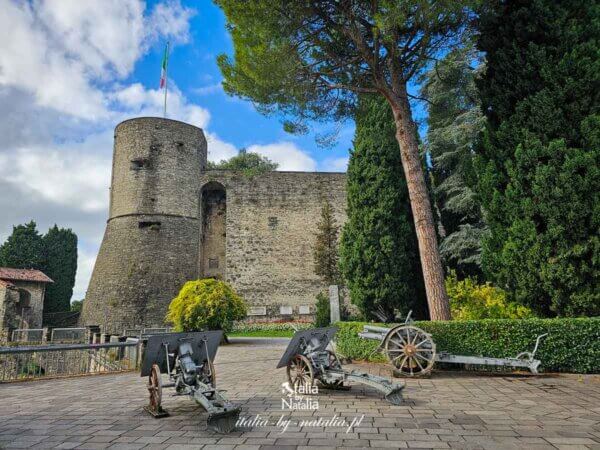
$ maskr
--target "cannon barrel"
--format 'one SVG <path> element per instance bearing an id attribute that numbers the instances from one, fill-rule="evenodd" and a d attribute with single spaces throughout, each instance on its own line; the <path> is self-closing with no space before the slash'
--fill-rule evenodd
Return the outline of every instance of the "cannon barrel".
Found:
<path id="1" fill-rule="evenodd" d="M 364 331 L 367 332 L 371 332 L 387 334 L 390 330 L 391 328 L 382 327 L 371 325 L 364 325 Z"/>
<path id="2" fill-rule="evenodd" d="M 361 332 L 357 334 L 359 335 L 359 337 L 366 339 L 382 341 L 385 337 L 385 335 L 380 333 L 366 332 Z"/>

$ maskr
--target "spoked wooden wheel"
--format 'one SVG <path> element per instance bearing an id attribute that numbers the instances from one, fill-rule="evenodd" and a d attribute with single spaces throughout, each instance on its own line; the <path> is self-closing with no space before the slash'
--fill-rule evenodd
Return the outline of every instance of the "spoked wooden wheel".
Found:
<path id="1" fill-rule="evenodd" d="M 419 376 L 427 374 L 432 370 L 435 360 L 435 356 L 436 348 L 431 336 L 421 329 L 411 325 L 403 325 L 392 329 L 385 338 L 384 347 L 387 356 L 397 370 L 402 374 L 408 376 Z"/>
<path id="2" fill-rule="evenodd" d="M 202 370 L 202 377 L 205 383 L 210 385 L 214 388 L 216 388 L 217 379 L 216 378 L 216 372 L 212 361 L 208 362 L 208 361 L 204 363 Z"/>
<path id="3" fill-rule="evenodd" d="M 287 366 L 287 374 L 290 385 L 296 388 L 301 387 L 308 388 L 312 386 L 314 382 L 314 372 L 311 363 L 304 355 L 296 354 L 290 361 Z"/>
<path id="4" fill-rule="evenodd" d="M 149 396 L 149 408 L 154 411 L 157 412 L 161 411 L 162 391 L 162 382 L 160 369 L 158 365 L 154 364 L 152 367 L 151 372 L 149 376 L 148 386 Z"/>

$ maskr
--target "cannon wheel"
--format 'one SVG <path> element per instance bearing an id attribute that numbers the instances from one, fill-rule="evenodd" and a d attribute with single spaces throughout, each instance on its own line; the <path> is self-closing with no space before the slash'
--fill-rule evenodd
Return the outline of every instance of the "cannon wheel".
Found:
<path id="1" fill-rule="evenodd" d="M 167 411 L 163 410 L 161 405 L 162 399 L 162 382 L 160 369 L 158 365 L 154 364 L 151 369 L 148 379 L 148 383 L 147 387 L 149 392 L 149 405 L 143 408 L 155 417 L 163 417 L 168 415 Z"/>
<path id="2" fill-rule="evenodd" d="M 212 361 L 208 361 L 203 365 L 202 372 L 203 378 L 207 380 L 212 387 L 215 388 L 217 387 L 217 380 L 216 373 L 213 362 Z"/>
<path id="3" fill-rule="evenodd" d="M 390 330 L 386 336 L 383 345 L 386 354 L 393 365 L 402 375 L 413 377 L 420 376 L 430 373 L 435 362 L 436 346 L 430 335 L 421 329 L 411 325 L 401 325 Z"/>
<path id="4" fill-rule="evenodd" d="M 300 386 L 309 387 L 313 385 L 314 381 L 314 372 L 310 361 L 304 355 L 296 354 L 289 362 L 287 366 L 287 374 L 290 385 L 295 387 Z"/>

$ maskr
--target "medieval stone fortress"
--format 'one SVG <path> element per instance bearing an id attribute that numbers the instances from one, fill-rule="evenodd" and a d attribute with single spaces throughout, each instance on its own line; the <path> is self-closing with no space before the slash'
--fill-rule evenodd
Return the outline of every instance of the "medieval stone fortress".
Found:
<path id="1" fill-rule="evenodd" d="M 115 130 L 109 217 L 80 318 L 80 325 L 101 325 L 106 332 L 121 333 L 125 328 L 162 326 L 168 306 L 186 281 L 208 277 L 215 277 L 228 281 L 249 305 L 249 318 L 266 319 L 312 317 L 316 293 L 327 288 L 314 273 L 312 253 L 314 245 L 316 225 L 324 200 L 332 204 L 338 224 L 345 222 L 345 173 L 269 172 L 250 177 L 236 171 L 206 170 L 207 142 L 201 129 L 178 121 L 147 117 L 128 120 L 118 125 Z"/>

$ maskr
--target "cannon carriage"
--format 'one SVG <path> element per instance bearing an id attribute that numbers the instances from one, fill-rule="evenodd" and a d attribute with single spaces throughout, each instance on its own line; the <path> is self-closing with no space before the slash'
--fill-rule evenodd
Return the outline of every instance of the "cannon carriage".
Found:
<path id="1" fill-rule="evenodd" d="M 337 330 L 334 326 L 326 328 L 318 328 L 296 332 L 276 368 L 286 367 L 288 382 L 293 389 L 303 388 L 304 392 L 309 392 L 311 388 L 318 380 L 322 387 L 328 389 L 347 390 L 351 388 L 346 383 L 350 381 L 370 386 L 381 392 L 390 403 L 398 406 L 402 401 L 402 391 L 405 386 L 402 384 L 392 383 L 389 379 L 355 370 L 349 371 L 344 370 L 340 361 L 334 351 L 327 348 Z"/>
<path id="2" fill-rule="evenodd" d="M 486 366 L 510 368 L 523 368 L 528 370 L 533 374 L 537 374 L 542 361 L 534 358 L 541 341 L 547 334 L 538 335 L 532 352 L 524 351 L 513 357 L 500 358 L 480 356 L 458 355 L 444 351 L 438 352 L 436 345 L 431 335 L 420 328 L 414 326 L 409 312 L 403 324 L 389 328 L 364 324 L 364 330 L 358 334 L 361 338 L 379 341 L 380 343 L 377 350 L 384 353 L 399 375 L 410 377 L 427 376 L 432 370 L 436 362 L 448 364 L 461 364 L 473 366 Z"/>
<path id="3" fill-rule="evenodd" d="M 208 412 L 207 424 L 209 428 L 220 433 L 228 433 L 234 428 L 239 415 L 240 409 L 229 401 L 221 391 L 217 390 L 215 368 L 213 363 L 218 347 L 223 335 L 223 331 L 207 331 L 207 332 L 173 333 L 154 335 L 149 337 L 146 346 L 140 375 L 148 378 L 149 403 L 144 409 L 155 417 L 162 417 L 168 415 L 167 411 L 163 409 L 162 404 L 163 388 L 174 388 L 173 396 L 185 395 L 190 397 Z M 169 382 L 163 383 L 163 373 L 167 375 Z"/>

